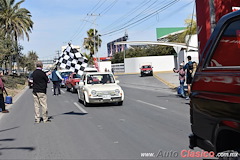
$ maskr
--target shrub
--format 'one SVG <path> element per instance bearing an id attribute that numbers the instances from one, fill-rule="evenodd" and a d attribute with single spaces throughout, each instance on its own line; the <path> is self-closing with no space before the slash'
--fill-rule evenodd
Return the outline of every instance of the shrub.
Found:
<path id="1" fill-rule="evenodd" d="M 17 84 L 24 85 L 25 85 L 26 79 L 26 77 L 22 76 L 4 76 L 3 80 L 6 82 L 4 83 L 6 88 L 17 88 Z"/>

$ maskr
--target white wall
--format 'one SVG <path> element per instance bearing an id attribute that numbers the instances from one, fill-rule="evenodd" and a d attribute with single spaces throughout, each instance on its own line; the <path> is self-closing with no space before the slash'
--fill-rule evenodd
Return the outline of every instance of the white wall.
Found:
<path id="1" fill-rule="evenodd" d="M 199 63 L 199 56 L 197 51 L 189 51 L 191 52 L 186 52 L 185 55 L 185 63 L 189 62 L 187 60 L 187 56 L 191 56 L 193 62 L 194 61 L 198 63 Z"/>
<path id="2" fill-rule="evenodd" d="M 110 72 L 112 67 L 111 66 L 111 61 L 101 61 L 103 62 L 99 62 L 99 68 L 100 72 L 105 72 L 105 69 L 109 70 Z"/>
<path id="3" fill-rule="evenodd" d="M 153 56 L 143 57 L 129 58 L 125 58 L 125 73 L 140 73 L 140 69 L 141 65 L 146 64 L 152 64 L 153 68 L 153 71 L 172 71 L 172 70 L 174 67 L 174 56 L 172 55 L 168 55 L 170 56 Z"/>
<path id="4" fill-rule="evenodd" d="M 187 61 L 188 63 L 187 56 L 191 56 L 193 62 L 194 61 L 198 63 L 199 63 L 198 52 L 196 51 L 191 51 L 187 52 L 184 50 L 183 50 L 179 52 L 178 57 L 178 64 L 179 62 L 177 69 L 179 66 L 179 64 L 183 62 L 183 60 L 186 65 Z"/>

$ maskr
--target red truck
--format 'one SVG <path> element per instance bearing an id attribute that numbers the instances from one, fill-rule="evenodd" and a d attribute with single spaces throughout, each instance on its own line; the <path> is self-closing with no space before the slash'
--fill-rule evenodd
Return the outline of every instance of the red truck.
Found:
<path id="1" fill-rule="evenodd" d="M 142 77 L 148 75 L 153 76 L 153 69 L 151 68 L 154 68 L 150 65 L 142 65 L 140 69 L 141 78 Z"/>
<path id="2" fill-rule="evenodd" d="M 193 79 L 190 98 L 190 118 L 192 134 L 189 137 L 190 143 L 189 147 L 192 149 L 195 147 L 199 147 L 205 150 L 214 152 L 216 157 L 223 158 L 222 156 L 228 155 L 228 159 L 240 159 L 239 155 L 240 151 L 240 11 L 236 11 L 222 17 L 215 28 L 215 29 L 207 43 L 205 48 L 201 55 L 199 65 Z M 239 153 L 237 154 L 229 154 L 232 153 Z"/>
<path id="3" fill-rule="evenodd" d="M 76 85 L 79 81 L 80 83 L 81 77 L 79 74 L 75 73 L 71 73 L 69 76 L 68 80 L 67 78 L 65 83 L 67 91 L 73 90 L 71 91 L 75 93 L 77 90 Z"/>

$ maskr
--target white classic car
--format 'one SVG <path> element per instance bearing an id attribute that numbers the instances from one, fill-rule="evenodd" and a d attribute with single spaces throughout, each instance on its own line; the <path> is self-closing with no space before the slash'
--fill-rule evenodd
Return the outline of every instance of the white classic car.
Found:
<path id="1" fill-rule="evenodd" d="M 103 72 L 105 73 L 97 72 L 87 72 L 82 75 L 82 79 L 79 83 L 77 89 L 79 101 L 82 101 L 85 106 L 89 106 L 89 104 L 98 103 L 117 103 L 118 105 L 122 105 L 123 103 L 124 97 L 124 93 L 121 87 L 118 85 L 119 81 L 115 79 L 113 74 L 109 72 Z"/>

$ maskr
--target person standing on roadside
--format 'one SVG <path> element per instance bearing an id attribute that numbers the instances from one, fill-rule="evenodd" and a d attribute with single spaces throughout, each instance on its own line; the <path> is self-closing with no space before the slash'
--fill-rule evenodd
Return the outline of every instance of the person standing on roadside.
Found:
<path id="1" fill-rule="evenodd" d="M 175 73 L 179 73 L 179 77 L 180 85 L 181 96 L 184 98 L 186 98 L 185 91 L 184 90 L 185 76 L 185 72 L 183 68 L 184 64 L 182 63 L 181 62 L 179 69 L 178 70 L 174 68 L 173 70 Z"/>
<path id="2" fill-rule="evenodd" d="M 0 106 L 2 110 L 2 113 L 9 113 L 9 111 L 5 109 L 5 105 L 3 92 L 5 91 L 6 95 L 7 94 L 6 90 L 4 86 L 4 80 L 2 79 L 3 75 L 3 71 L 0 71 Z"/>
<path id="3" fill-rule="evenodd" d="M 54 95 L 53 93 L 54 96 L 59 95 L 61 95 L 60 84 L 60 83 L 63 79 L 57 70 L 57 66 L 52 73 L 51 78 L 51 79 L 53 83 Z M 58 92 L 58 94 L 56 94 L 56 88 Z"/>
<path id="4" fill-rule="evenodd" d="M 188 97 L 187 95 L 186 100 L 189 100 L 189 96 L 191 92 L 191 85 L 192 81 L 193 77 L 192 79 L 193 67 L 193 62 L 191 60 L 191 56 L 187 56 L 188 62 L 183 68 L 185 71 L 187 68 L 187 73 L 186 80 L 187 78 L 186 82 L 188 89 Z"/>
<path id="5" fill-rule="evenodd" d="M 47 88 L 48 78 L 47 74 L 50 74 L 48 73 L 46 74 L 43 70 L 42 72 L 43 65 L 41 61 L 38 61 L 36 64 L 37 69 L 33 72 L 32 77 L 33 75 L 33 94 L 35 110 L 35 123 L 40 123 L 40 118 L 41 120 L 40 113 L 40 107 L 42 110 L 43 121 L 44 123 L 51 122 L 48 118 L 48 114 L 47 99 L 47 94 L 46 96 Z"/>

